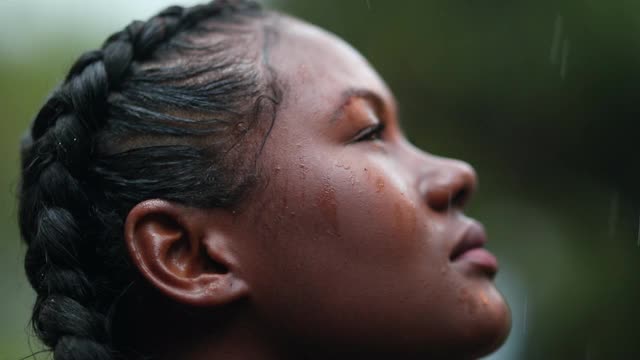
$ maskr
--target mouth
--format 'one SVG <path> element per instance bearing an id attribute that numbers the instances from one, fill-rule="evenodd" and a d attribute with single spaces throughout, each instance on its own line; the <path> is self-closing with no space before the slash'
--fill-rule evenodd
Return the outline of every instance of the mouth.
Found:
<path id="1" fill-rule="evenodd" d="M 487 237 L 483 226 L 477 222 L 473 222 L 468 227 L 453 249 L 450 255 L 450 261 L 453 263 L 459 263 L 464 264 L 473 269 L 480 271 L 493 278 L 497 272 L 498 268 L 498 263 L 496 257 L 483 247 L 487 241 Z"/>

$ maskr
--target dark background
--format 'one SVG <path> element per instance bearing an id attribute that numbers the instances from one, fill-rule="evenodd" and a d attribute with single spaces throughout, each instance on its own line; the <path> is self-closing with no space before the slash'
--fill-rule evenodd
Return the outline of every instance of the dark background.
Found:
<path id="1" fill-rule="evenodd" d="M 640 169 L 638 158 L 640 74 L 640 2 L 628 0 L 522 1 L 459 0 L 425 1 L 339 0 L 279 0 L 267 5 L 300 17 L 338 34 L 357 48 L 379 72 L 398 97 L 403 125 L 410 140 L 431 153 L 459 158 L 472 163 L 479 174 L 480 188 L 470 205 L 469 214 L 484 222 L 490 236 L 489 246 L 502 262 L 497 281 L 512 307 L 514 326 L 507 344 L 494 359 L 640 359 L 638 321 L 640 317 Z M 0 61 L 0 150 L 5 158 L 0 164 L 0 236 L 0 292 L 3 304 L 0 313 L 0 358 L 16 359 L 29 353 L 25 332 L 32 296 L 21 270 L 23 249 L 19 244 L 15 219 L 15 187 L 17 180 L 18 138 L 45 97 L 80 52 L 98 46 L 107 34 L 128 22 L 86 35 L 77 28 L 60 33 L 49 30 L 32 39 L 30 57 L 1 56 Z M 4 39 L 0 51 L 9 51 L 21 44 Z M 154 11 L 134 14 L 143 19 Z"/>

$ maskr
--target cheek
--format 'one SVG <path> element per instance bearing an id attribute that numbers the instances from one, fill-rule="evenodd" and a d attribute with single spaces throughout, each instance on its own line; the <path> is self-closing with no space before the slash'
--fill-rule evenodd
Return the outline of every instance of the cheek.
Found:
<path id="1" fill-rule="evenodd" d="M 268 288 L 261 288 L 259 296 L 288 316 L 295 314 L 301 323 L 333 323 L 344 327 L 344 317 L 359 318 L 359 322 L 375 313 L 388 314 L 393 311 L 399 301 L 416 292 L 416 288 L 434 280 L 425 275 L 433 274 L 440 277 L 437 251 L 429 248 L 428 222 L 417 217 L 417 205 L 397 179 L 390 177 L 388 169 L 369 163 L 355 164 L 345 159 L 328 164 L 314 163 L 306 159 L 297 159 L 296 166 L 274 172 L 270 180 L 270 198 L 259 212 L 261 216 L 262 257 L 255 259 L 263 265 L 258 274 L 270 277 Z M 336 315 L 334 321 L 329 321 L 328 314 Z M 256 279 L 256 283 L 264 285 L 264 280 Z M 380 325 L 384 324 L 384 318 L 380 318 Z"/>
<path id="2" fill-rule="evenodd" d="M 354 247 L 357 253 L 351 253 L 354 262 L 362 262 L 366 265 L 385 264 L 407 264 L 408 257 L 421 247 L 420 238 L 428 237 L 427 221 L 417 221 L 417 205 L 407 191 L 403 183 L 383 169 L 371 163 L 364 163 L 334 172 L 332 183 L 335 189 L 337 210 L 337 228 L 344 243 Z"/>
<path id="3" fill-rule="evenodd" d="M 430 228 L 429 219 L 419 217 L 421 204 L 398 169 L 391 162 L 373 158 L 369 159 L 362 156 L 351 160 L 346 151 L 339 154 L 315 158 L 298 156 L 294 166 L 273 174 L 271 181 L 274 199 L 268 202 L 276 207 L 275 212 L 286 215 L 277 217 L 271 224 L 272 230 L 270 237 L 282 240 L 286 251 L 305 257 L 304 261 L 321 261 L 335 265 L 347 262 L 352 269 L 362 266 L 388 266 L 392 263 L 405 267 L 411 263 L 410 256 L 426 256 Z M 297 250 L 291 250 L 291 244 L 296 244 Z"/>
<path id="4" fill-rule="evenodd" d="M 248 273 L 254 303 L 266 319 L 294 337 L 330 342 L 343 341 L 354 343 L 365 341 L 382 344 L 392 339 L 421 345 L 425 340 L 448 342 L 453 338 L 470 340 L 477 332 L 491 334 L 490 330 L 496 328 L 495 321 L 504 310 L 504 305 L 492 286 L 470 284 L 449 268 L 447 249 L 438 228 L 443 218 L 429 217 L 408 181 L 402 181 L 402 173 L 382 161 L 351 161 L 336 154 L 322 158 L 309 159 L 300 156 L 287 167 L 275 166 L 265 196 L 246 215 L 244 225 L 252 236 L 248 236 L 247 252 L 251 254 Z M 398 339 L 398 333 L 408 334 Z"/>

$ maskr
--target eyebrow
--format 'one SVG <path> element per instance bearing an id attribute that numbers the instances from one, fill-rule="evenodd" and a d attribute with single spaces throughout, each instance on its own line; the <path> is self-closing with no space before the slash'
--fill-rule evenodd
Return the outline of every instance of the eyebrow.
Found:
<path id="1" fill-rule="evenodd" d="M 377 113 L 382 113 L 385 108 L 385 102 L 381 96 L 377 93 L 371 90 L 364 88 L 349 88 L 342 92 L 341 98 L 339 105 L 334 112 L 330 119 L 330 123 L 334 123 L 339 120 L 344 112 L 344 107 L 349 103 L 351 99 L 356 98 L 360 98 L 366 100 L 371 103 L 374 107 Z"/>

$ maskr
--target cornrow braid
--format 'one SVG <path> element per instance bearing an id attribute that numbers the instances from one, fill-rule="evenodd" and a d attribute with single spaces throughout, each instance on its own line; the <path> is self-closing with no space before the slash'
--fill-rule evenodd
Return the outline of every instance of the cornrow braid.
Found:
<path id="1" fill-rule="evenodd" d="M 34 120 L 30 133 L 23 141 L 19 220 L 21 234 L 28 247 L 25 259 L 27 277 L 37 294 L 32 320 L 35 333 L 52 351 L 54 360 L 81 359 L 116 359 L 122 355 L 113 343 L 112 314 L 114 302 L 137 276 L 128 260 L 122 239 L 123 220 L 130 208 L 142 200 L 158 197 L 196 206 L 227 206 L 237 199 L 248 181 L 240 181 L 220 159 L 221 147 L 202 145 L 202 137 L 228 137 L 232 121 L 245 118 L 266 99 L 275 108 L 278 92 L 271 79 L 254 64 L 247 68 L 245 49 L 233 49 L 225 38 L 243 33 L 233 26 L 225 34 L 225 24 L 246 24 L 263 13 L 253 1 L 213 1 L 192 8 L 170 7 L 145 22 L 137 21 L 107 39 L 101 49 L 85 53 L 74 63 L 64 81 L 51 95 Z M 206 33 L 220 32 L 220 39 L 213 45 L 203 43 Z M 190 61 L 186 64 L 178 59 L 204 57 L 206 61 Z M 252 98 L 254 105 L 250 110 L 245 107 Z M 214 141 L 213 144 L 225 144 L 229 141 Z"/>

